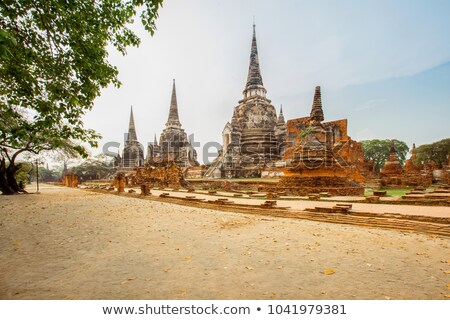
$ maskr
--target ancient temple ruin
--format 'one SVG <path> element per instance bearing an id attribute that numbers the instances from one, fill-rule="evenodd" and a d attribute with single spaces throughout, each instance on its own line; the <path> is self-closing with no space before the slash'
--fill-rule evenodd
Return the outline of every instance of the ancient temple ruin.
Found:
<path id="1" fill-rule="evenodd" d="M 179 119 L 177 99 L 176 93 L 175 80 L 173 80 L 173 84 L 171 100 L 168 119 L 166 123 L 165 128 L 161 134 L 160 139 L 158 144 L 155 136 L 154 142 L 148 145 L 147 156 L 147 163 L 151 165 L 162 165 L 170 163 L 174 163 L 182 167 L 193 166 L 198 166 L 197 155 L 196 151 L 189 141 L 186 133 L 182 127 Z"/>
<path id="2" fill-rule="evenodd" d="M 310 193 L 326 192 L 333 195 L 363 195 L 364 189 L 358 182 L 362 182 L 365 178 L 361 175 L 360 168 L 364 166 L 364 157 L 361 145 L 347 136 L 347 120 L 343 120 L 325 123 L 324 118 L 320 87 L 316 86 L 310 116 L 288 121 L 288 147 L 284 156 L 287 165 L 277 189 L 295 194 L 304 195 Z"/>
<path id="3" fill-rule="evenodd" d="M 414 143 L 413 143 L 411 151 L 411 157 L 405 161 L 404 172 L 407 173 L 417 173 L 421 171 L 421 166 L 415 163 L 416 159 L 416 148 Z"/>
<path id="4" fill-rule="evenodd" d="M 391 143 L 389 156 L 384 165 L 381 169 L 381 174 L 384 175 L 392 177 L 399 177 L 401 176 L 403 172 L 403 168 L 395 150 L 394 142 L 392 141 Z"/>
<path id="5" fill-rule="evenodd" d="M 416 163 L 416 155 L 415 144 L 413 144 L 411 151 L 411 157 L 405 161 L 404 167 L 402 167 L 396 152 L 394 144 L 392 142 L 390 149 L 390 154 L 384 165 L 381 169 L 380 176 L 381 180 L 380 181 L 382 186 L 402 186 L 404 187 L 427 186 L 431 185 L 433 181 L 433 168 L 422 164 Z"/>
<path id="6" fill-rule="evenodd" d="M 223 138 L 223 145 L 218 157 L 213 163 L 205 175 L 208 178 L 217 178 L 260 177 L 262 171 L 265 167 L 272 166 L 274 162 L 280 159 L 285 147 L 285 142 L 286 129 L 283 115 L 281 109 L 278 119 L 275 108 L 266 96 L 267 91 L 264 87 L 260 69 L 256 38 L 255 25 L 253 25 L 253 34 L 251 48 L 250 61 L 246 85 L 243 91 L 243 98 L 234 109 L 231 121 L 226 124 L 222 134 Z"/>
<path id="7" fill-rule="evenodd" d="M 134 121 L 133 108 L 131 107 L 129 126 L 128 133 L 125 138 L 123 152 L 122 157 L 120 163 L 120 167 L 124 169 L 124 170 L 128 170 L 132 169 L 136 167 L 140 167 L 144 165 L 144 153 L 142 145 L 139 142 L 137 138 L 136 130 Z"/>

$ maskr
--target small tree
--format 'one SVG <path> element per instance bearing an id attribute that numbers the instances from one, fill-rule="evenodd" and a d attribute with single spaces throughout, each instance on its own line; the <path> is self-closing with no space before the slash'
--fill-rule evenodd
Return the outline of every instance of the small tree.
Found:
<path id="1" fill-rule="evenodd" d="M 394 140 L 371 140 L 359 141 L 362 145 L 363 150 L 365 159 L 374 161 L 373 172 L 379 172 L 382 167 L 389 156 L 390 152 L 390 147 L 393 141 L 396 153 L 402 165 L 404 165 L 409 148 L 405 142 L 393 139 Z"/>

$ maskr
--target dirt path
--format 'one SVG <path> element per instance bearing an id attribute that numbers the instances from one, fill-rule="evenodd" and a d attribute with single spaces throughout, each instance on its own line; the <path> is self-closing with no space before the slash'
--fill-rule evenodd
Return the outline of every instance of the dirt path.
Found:
<path id="1" fill-rule="evenodd" d="M 450 218 L 450 207 L 436 206 L 419 206 L 407 205 L 385 204 L 353 203 L 353 210 L 356 211 L 378 213 L 393 213 L 409 215 L 426 216 Z M 334 200 L 334 198 L 328 198 L 324 201 L 316 201 L 302 200 L 300 201 L 284 200 L 277 199 L 277 205 L 284 207 L 289 207 L 294 210 L 304 210 L 308 208 L 313 208 L 317 206 L 330 208 L 337 203 L 345 203 L 345 198 L 339 196 L 338 200 Z M 214 200 L 218 198 L 222 198 L 227 195 L 229 196 L 231 201 L 242 204 L 262 204 L 265 200 L 254 199 L 250 198 L 233 198 L 231 193 L 220 192 L 219 196 L 204 194 L 193 194 L 198 198 L 210 200 Z M 161 193 L 165 192 L 175 196 L 184 197 L 191 194 L 179 191 L 177 192 L 171 191 L 151 190 L 152 194 L 159 196 Z M 134 188 L 139 193 L 140 189 Z"/>
<path id="2" fill-rule="evenodd" d="M 450 240 L 418 234 L 404 234 L 400 232 L 282 218 L 271 218 L 186 207 L 170 204 L 64 188 L 43 188 L 41 195 L 0 196 L 0 298 L 5 299 L 389 299 L 444 299 L 450 296 Z M 330 276 L 323 273 L 328 269 L 335 271 Z"/>

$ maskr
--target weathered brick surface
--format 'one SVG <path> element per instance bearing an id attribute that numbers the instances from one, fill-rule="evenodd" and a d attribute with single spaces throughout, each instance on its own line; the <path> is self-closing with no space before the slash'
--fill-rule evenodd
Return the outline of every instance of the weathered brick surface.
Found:
<path id="1" fill-rule="evenodd" d="M 299 176 L 295 177 L 282 177 L 277 189 L 291 194 L 304 196 L 313 193 L 319 193 L 326 192 L 332 195 L 355 196 L 360 196 L 364 195 L 364 187 L 353 181 L 345 177 L 327 176 L 304 177 Z"/>
<path id="2" fill-rule="evenodd" d="M 67 187 L 71 187 L 76 188 L 78 185 L 79 184 L 78 177 L 76 174 L 72 173 L 68 173 L 64 176 L 63 181 L 64 185 Z"/>
<path id="3" fill-rule="evenodd" d="M 143 168 L 137 168 L 136 173 L 129 179 L 131 185 L 140 185 L 138 186 L 147 185 L 150 187 L 159 187 L 182 188 L 189 188 L 189 184 L 185 181 L 182 169 L 177 165 L 174 162 L 165 166 L 158 167 L 154 167 L 147 165 Z"/>
<path id="4" fill-rule="evenodd" d="M 310 117 L 296 119 L 288 121 L 288 143 L 291 147 L 286 150 L 284 159 L 288 164 L 284 171 L 284 175 L 281 179 L 277 189 L 293 194 L 305 195 L 311 193 L 327 192 L 333 195 L 363 195 L 365 189 L 355 181 L 363 182 L 365 178 L 361 173 L 361 169 L 367 167 L 360 144 L 350 139 L 347 134 L 347 119 L 323 124 L 324 119 L 321 100 L 320 87 L 316 87 Z"/>

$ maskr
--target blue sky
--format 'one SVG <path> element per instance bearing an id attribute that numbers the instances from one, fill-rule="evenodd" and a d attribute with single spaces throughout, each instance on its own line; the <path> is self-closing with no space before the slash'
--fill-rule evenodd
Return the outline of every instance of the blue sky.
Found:
<path id="1" fill-rule="evenodd" d="M 118 66 L 123 87 L 105 89 L 85 119 L 86 126 L 95 129 L 103 135 L 100 145 L 108 141 L 123 142 L 123 134 L 127 131 L 130 105 L 133 105 L 138 138 L 145 145 L 161 132 L 168 117 L 172 79 L 176 79 L 180 119 L 184 129 L 203 145 L 209 141 L 221 141 L 221 132 L 242 94 L 246 79 L 249 60 L 253 18 L 255 16 L 260 65 L 268 97 L 277 109 L 282 104 L 286 120 L 309 115 L 315 85 L 321 85 L 326 120 L 349 118 L 349 135 L 355 140 L 396 138 L 409 143 L 424 144 L 450 137 L 449 121 L 450 117 L 450 1 L 439 0 L 419 1 L 382 1 L 330 0 L 301 1 L 174 0 L 165 2 L 157 22 L 158 29 L 152 38 L 137 23 L 132 27 L 142 38 L 141 47 L 128 50 L 128 55 L 124 57 L 111 50 L 110 61 Z M 200 162 L 203 151 L 199 147 Z"/>

